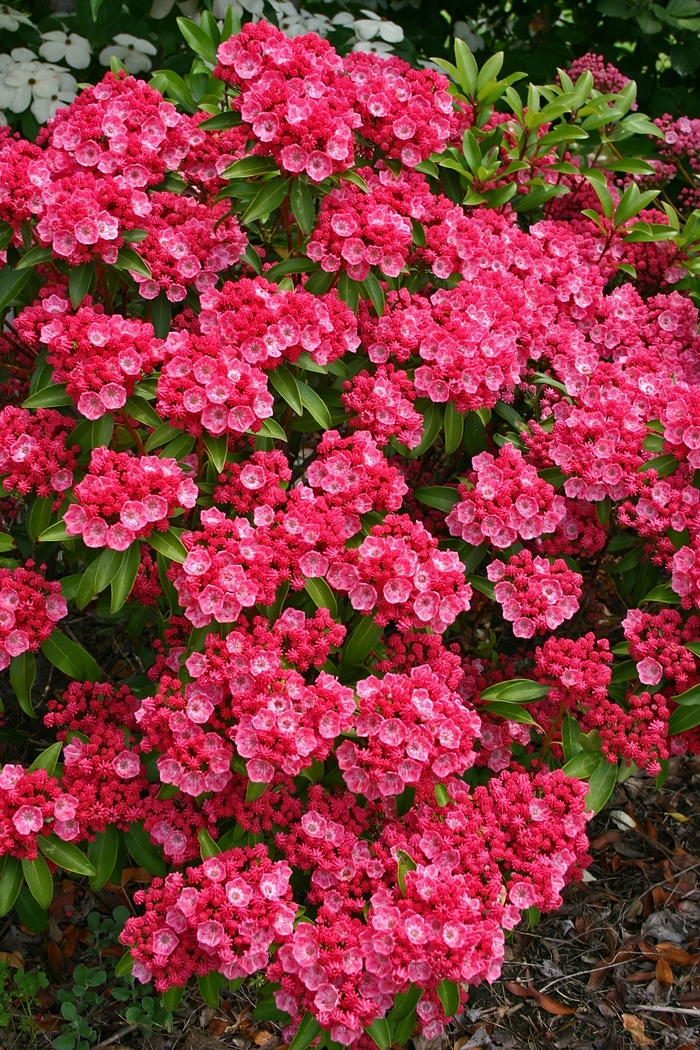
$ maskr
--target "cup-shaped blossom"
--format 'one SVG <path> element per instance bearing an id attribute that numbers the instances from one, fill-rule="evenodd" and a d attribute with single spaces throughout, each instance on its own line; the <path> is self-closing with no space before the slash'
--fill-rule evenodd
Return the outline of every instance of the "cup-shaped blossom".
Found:
<path id="1" fill-rule="evenodd" d="M 48 582 L 39 573 L 21 567 L 16 569 L 0 568 L 0 669 L 7 668 L 13 658 L 29 651 L 36 651 L 54 630 L 56 623 L 68 614 L 67 603 L 61 592 L 61 584 L 56 581 Z"/>
<path id="2" fill-rule="evenodd" d="M 382 679 L 371 677 L 357 683 L 358 710 L 354 720 L 356 740 L 344 740 L 337 749 L 338 762 L 349 790 L 371 799 L 400 795 L 406 787 L 414 787 L 426 778 L 440 780 L 466 771 L 475 761 L 474 741 L 478 738 L 481 723 L 477 713 L 445 685 L 442 678 L 425 665 L 412 668 L 410 674 L 388 674 Z"/>
<path id="3" fill-rule="evenodd" d="M 564 559 L 557 559 L 551 562 L 545 558 L 532 556 L 529 551 L 524 550 L 509 559 L 508 564 L 496 559 L 487 568 L 488 579 L 496 584 L 494 589 L 496 600 L 501 604 L 503 617 L 512 622 L 515 637 L 529 638 L 536 634 L 554 630 L 575 614 L 579 607 L 582 578 L 580 574 L 569 568 Z"/>
<path id="4" fill-rule="evenodd" d="M 227 850 L 187 869 L 186 876 L 174 872 L 138 894 L 138 903 L 144 904 L 144 914 L 128 920 L 120 939 L 130 948 L 139 968 L 135 975 L 143 982 L 152 980 L 159 991 L 165 991 L 175 980 L 184 984 L 192 974 L 204 975 L 216 971 L 231 979 L 250 976 L 268 965 L 270 946 L 284 942 L 292 933 L 296 907 L 291 903 L 290 866 L 284 861 L 270 862 L 264 844 L 243 849 Z"/>
<path id="5" fill-rule="evenodd" d="M 64 515 L 66 530 L 70 536 L 81 536 L 86 545 L 94 548 L 107 547 L 120 551 L 125 550 L 139 538 L 147 538 L 155 528 L 163 532 L 177 507 L 191 509 L 195 505 L 199 490 L 193 478 L 173 459 L 113 452 L 101 446 L 92 452 L 89 472 L 74 490 L 76 502 L 71 504 Z"/>

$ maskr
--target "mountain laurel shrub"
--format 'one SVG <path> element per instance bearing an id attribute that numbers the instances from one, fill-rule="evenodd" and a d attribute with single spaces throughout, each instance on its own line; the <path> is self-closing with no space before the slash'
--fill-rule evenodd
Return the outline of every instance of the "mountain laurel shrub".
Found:
<path id="1" fill-rule="evenodd" d="M 0 785 L 0 906 L 34 931 L 45 928 L 56 868 L 88 877 L 94 891 L 119 880 L 127 858 L 152 875 L 124 929 L 118 971 L 153 983 L 171 1010 L 193 977 L 207 1003 L 257 974 L 258 1016 L 278 1022 L 293 1048 L 404 1044 L 415 1030 L 434 1038 L 461 1008 L 471 986 L 498 977 L 510 929 L 561 903 L 561 890 L 588 865 L 586 821 L 633 772 L 663 778 L 669 755 L 698 750 L 700 719 L 700 346 L 697 315 L 700 213 L 692 210 L 697 128 L 687 117 L 651 121 L 636 109 L 635 85 L 593 56 L 544 87 L 500 75 L 502 55 L 479 66 L 462 42 L 442 72 L 360 52 L 343 57 L 314 34 L 289 39 L 265 21 L 238 26 L 230 12 L 222 30 L 211 17 L 184 28 L 199 57 L 186 77 L 162 70 L 146 85 L 113 60 L 111 71 L 57 113 L 33 143 L 5 129 L 0 143 L 0 304 L 2 327 L 0 650 L 6 705 Z"/>

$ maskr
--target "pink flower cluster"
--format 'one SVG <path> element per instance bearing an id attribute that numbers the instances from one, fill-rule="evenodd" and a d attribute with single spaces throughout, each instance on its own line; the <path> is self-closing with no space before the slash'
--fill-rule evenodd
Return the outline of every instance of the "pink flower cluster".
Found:
<path id="1" fill-rule="evenodd" d="M 215 75 L 238 90 L 231 103 L 250 130 L 257 154 L 271 156 L 288 174 L 304 174 L 317 183 L 352 166 L 355 158 L 355 131 L 367 142 L 412 168 L 435 151 L 442 151 L 458 123 L 445 76 L 432 70 L 416 70 L 395 57 L 378 61 L 374 55 L 356 54 L 343 60 L 327 42 L 311 34 L 291 39 L 264 21 L 246 24 L 238 35 L 220 45 Z"/>
<path id="2" fill-rule="evenodd" d="M 213 288 L 201 297 L 203 309 L 199 316 L 201 331 L 206 335 L 213 335 L 243 361 L 253 366 L 271 369 L 284 362 L 293 363 L 306 351 L 317 365 L 325 365 L 350 352 L 354 352 L 359 344 L 356 318 L 348 306 L 334 293 L 316 297 L 299 286 L 293 292 L 279 289 L 277 285 L 262 278 L 242 278 L 235 282 L 226 282 L 220 290 Z"/>
<path id="3" fill-rule="evenodd" d="M 335 751 L 348 790 L 371 799 L 397 795 L 425 778 L 443 780 L 454 774 L 461 774 L 474 763 L 475 755 L 472 745 L 479 733 L 480 721 L 473 709 L 467 707 L 427 665 L 412 668 L 410 674 L 387 674 L 383 679 L 369 678 L 357 682 L 358 710 L 353 723 L 358 743 L 346 739 Z"/>
<path id="4" fill-rule="evenodd" d="M 449 627 L 461 613 L 469 609 L 472 592 L 470 585 L 465 581 L 463 568 L 455 551 L 439 550 L 437 541 L 421 524 L 412 522 L 407 515 L 388 514 L 381 525 L 375 525 L 357 549 L 345 552 L 343 557 L 329 562 L 325 557 L 300 561 L 300 568 L 307 577 L 325 576 L 330 586 L 341 593 L 346 593 L 353 608 L 365 615 L 373 615 L 376 622 L 383 625 L 393 620 L 403 627 L 429 628 L 440 634 Z"/>
<path id="5" fill-rule="evenodd" d="M 30 345 L 46 345 L 47 361 L 54 369 L 53 378 L 56 383 L 65 383 L 68 394 L 73 398 L 80 413 L 88 419 L 95 420 L 107 413 L 120 410 L 134 392 L 136 381 L 151 373 L 158 358 L 160 341 L 154 338 L 153 328 L 149 323 L 115 314 L 106 314 L 101 306 L 94 306 L 88 302 L 74 312 L 63 295 L 54 292 L 39 303 L 24 310 L 17 321 L 17 330 Z"/>
<path id="6" fill-rule="evenodd" d="M 144 915 L 130 920 L 123 936 L 135 959 L 134 974 L 141 982 L 153 980 L 157 990 L 164 991 L 173 984 L 184 985 L 190 976 L 218 971 L 228 979 L 250 976 L 267 965 L 270 945 L 292 934 L 296 908 L 291 902 L 290 867 L 283 861 L 270 861 L 264 844 L 222 852 L 187 870 L 186 876 L 173 872 L 165 880 L 156 879 L 148 890 L 138 891 L 134 899 L 147 907 Z"/>
<path id="7" fill-rule="evenodd" d="M 529 551 L 524 550 L 509 559 L 507 564 L 495 558 L 487 567 L 487 578 L 495 584 L 494 590 L 496 599 L 501 605 L 504 618 L 512 622 L 514 636 L 522 638 L 530 638 L 536 633 L 544 633 L 548 630 L 554 630 L 575 614 L 579 607 L 582 577 L 568 567 L 564 560 L 558 559 L 552 562 L 545 558 L 532 556 Z"/>
<path id="8" fill-rule="evenodd" d="M 159 414 L 175 426 L 197 435 L 204 431 L 213 436 L 219 436 L 227 433 L 240 434 L 252 428 L 259 429 L 261 422 L 273 414 L 273 398 L 269 391 L 264 373 L 244 360 L 234 349 L 221 349 L 220 341 L 212 335 L 200 336 L 183 330 L 170 332 L 162 348 L 162 370 L 158 379 L 156 408 Z"/>
<path id="9" fill-rule="evenodd" d="M 421 295 L 410 295 L 406 290 L 388 295 L 389 307 L 381 318 L 371 318 L 367 312 L 361 315 L 361 334 L 372 362 L 383 365 L 393 356 L 400 364 L 416 357 L 414 380 L 416 393 L 438 403 L 452 401 L 459 412 L 492 406 L 520 380 L 524 357 L 518 345 L 519 325 L 508 302 L 483 285 L 473 286 L 465 282 L 450 291 L 438 290 L 429 299 Z"/>
<path id="10" fill-rule="evenodd" d="M 342 438 L 336 430 L 325 432 L 316 449 L 317 457 L 306 469 L 307 482 L 330 504 L 344 507 L 350 512 L 358 514 L 386 511 L 399 511 L 408 488 L 405 481 L 397 469 L 387 462 L 368 431 L 357 431 L 348 438 Z"/>
<path id="11" fill-rule="evenodd" d="M 31 567 L 34 563 L 27 561 L 28 568 L 20 567 L 13 569 L 0 567 L 0 669 L 7 668 L 13 658 L 25 652 L 38 650 L 42 642 L 46 641 L 54 629 L 57 622 L 68 614 L 67 603 L 61 592 L 61 584 L 56 581 L 48 581 Z"/>
<path id="12" fill-rule="evenodd" d="M 509 547 L 519 539 L 532 540 L 544 534 L 553 532 L 566 514 L 566 505 L 563 496 L 555 496 L 553 487 L 538 477 L 535 467 L 525 462 L 521 452 L 511 445 L 505 445 L 495 458 L 489 453 L 482 453 L 472 458 L 473 471 L 469 476 L 469 486 L 459 485 L 459 491 L 462 498 L 447 516 L 446 523 L 452 535 L 456 535 L 475 546 L 487 541 L 500 550 Z"/>
<path id="13" fill-rule="evenodd" d="M 0 411 L 0 474 L 4 490 L 26 496 L 34 492 L 39 498 L 58 497 L 59 502 L 72 484 L 78 447 L 69 441 L 73 423 L 56 410 L 39 408 L 34 414 L 28 410 L 9 405 Z"/>
<path id="14" fill-rule="evenodd" d="M 36 858 L 38 851 L 37 837 L 42 834 L 49 835 L 54 829 L 54 821 L 73 815 L 77 801 L 68 794 L 63 795 L 57 779 L 42 769 L 29 773 L 22 765 L 6 764 L 0 773 L 0 850 L 2 854 L 29 860 Z"/>
<path id="15" fill-rule="evenodd" d="M 192 509 L 195 505 L 199 491 L 195 482 L 174 459 L 145 456 L 135 457 L 127 453 L 120 453 L 101 447 L 93 451 L 88 472 L 73 490 L 77 501 L 69 506 L 63 518 L 69 536 L 81 536 L 86 545 L 93 548 L 106 547 L 119 551 L 126 550 L 136 539 L 149 537 L 153 530 L 166 531 L 173 513 L 179 508 Z"/>
<path id="16" fill-rule="evenodd" d="M 367 430 L 379 445 L 386 445 L 392 437 L 403 443 L 410 449 L 417 447 L 421 440 L 423 429 L 423 418 L 414 408 L 416 393 L 413 383 L 404 372 L 390 364 L 379 366 L 373 374 L 365 370 L 344 383 L 343 404 L 347 412 L 351 414 L 349 425 Z"/>

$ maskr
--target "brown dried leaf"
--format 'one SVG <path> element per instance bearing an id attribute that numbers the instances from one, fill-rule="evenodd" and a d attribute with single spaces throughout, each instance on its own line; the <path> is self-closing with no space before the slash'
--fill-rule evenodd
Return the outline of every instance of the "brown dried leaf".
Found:
<path id="1" fill-rule="evenodd" d="M 211 1034 L 217 1037 L 223 1035 L 230 1026 L 230 1022 L 224 1018 L 214 1017 L 209 1021 L 208 1030 Z"/>
<path id="2" fill-rule="evenodd" d="M 273 1033 L 263 1030 L 258 1030 L 253 1037 L 253 1042 L 258 1046 L 262 1046 L 266 1044 L 269 1040 L 273 1038 Z"/>
<path id="3" fill-rule="evenodd" d="M 693 965 L 696 960 L 696 957 L 674 944 L 667 942 L 659 942 L 656 946 L 656 950 L 661 957 L 672 965 L 685 966 Z"/>
<path id="4" fill-rule="evenodd" d="M 58 975 L 61 971 L 63 958 L 61 950 L 55 942 L 50 939 L 47 946 L 47 954 L 50 966 L 54 974 Z"/>
<path id="5" fill-rule="evenodd" d="M 621 1017 L 625 1031 L 629 1033 L 632 1040 L 637 1047 L 644 1047 L 653 1045 L 654 1041 L 645 1034 L 644 1024 L 641 1019 L 631 1014 L 623 1013 Z"/>
<path id="6" fill-rule="evenodd" d="M 550 997 L 540 992 L 532 987 L 526 987 L 514 982 L 506 982 L 506 988 L 514 994 L 520 997 L 528 997 L 534 999 L 541 1008 L 553 1015 L 570 1015 L 575 1013 L 574 1009 L 558 1002 Z"/>
<path id="7" fill-rule="evenodd" d="M 670 986 L 673 984 L 673 972 L 670 965 L 664 958 L 660 958 L 656 964 L 655 973 L 656 979 L 661 985 Z"/>
<path id="8" fill-rule="evenodd" d="M 612 830 L 608 830 L 599 835 L 590 842 L 590 848 L 595 851 L 599 851 L 608 845 L 622 841 L 623 836 L 620 831 Z"/>
<path id="9" fill-rule="evenodd" d="M 0 951 L 0 961 L 5 962 L 8 966 L 19 969 L 24 968 L 24 959 L 21 953 L 15 950 L 10 952 Z"/>

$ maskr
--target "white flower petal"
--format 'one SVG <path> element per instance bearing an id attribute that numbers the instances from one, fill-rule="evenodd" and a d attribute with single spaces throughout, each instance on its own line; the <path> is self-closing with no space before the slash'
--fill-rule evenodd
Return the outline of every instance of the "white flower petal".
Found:
<path id="1" fill-rule="evenodd" d="M 368 41 L 374 39 L 378 34 L 380 30 L 379 20 L 373 21 L 366 19 L 361 19 L 354 22 L 353 26 L 355 34 L 360 41 Z"/>
<path id="2" fill-rule="evenodd" d="M 65 55 L 65 60 L 71 68 L 80 69 L 84 69 L 89 66 L 91 58 L 91 54 L 89 50 L 85 50 L 83 46 L 76 46 L 70 45 L 66 48 Z"/>
<path id="3" fill-rule="evenodd" d="M 140 52 L 135 50 L 128 50 L 123 60 L 125 66 L 130 74 L 136 74 L 140 72 L 148 72 L 152 65 L 148 57 Z"/>
<path id="4" fill-rule="evenodd" d="M 64 58 L 67 50 L 64 42 L 54 41 L 47 41 L 40 46 L 39 51 L 40 56 L 51 62 L 57 62 Z"/>
<path id="5" fill-rule="evenodd" d="M 392 43 L 396 43 L 401 42 L 404 38 L 404 32 L 402 27 L 390 21 L 382 22 L 379 34 L 382 40 Z"/>
<path id="6" fill-rule="evenodd" d="M 170 12 L 176 0 L 153 0 L 151 8 L 149 12 L 149 17 L 156 19 L 161 19 L 167 16 Z"/>

